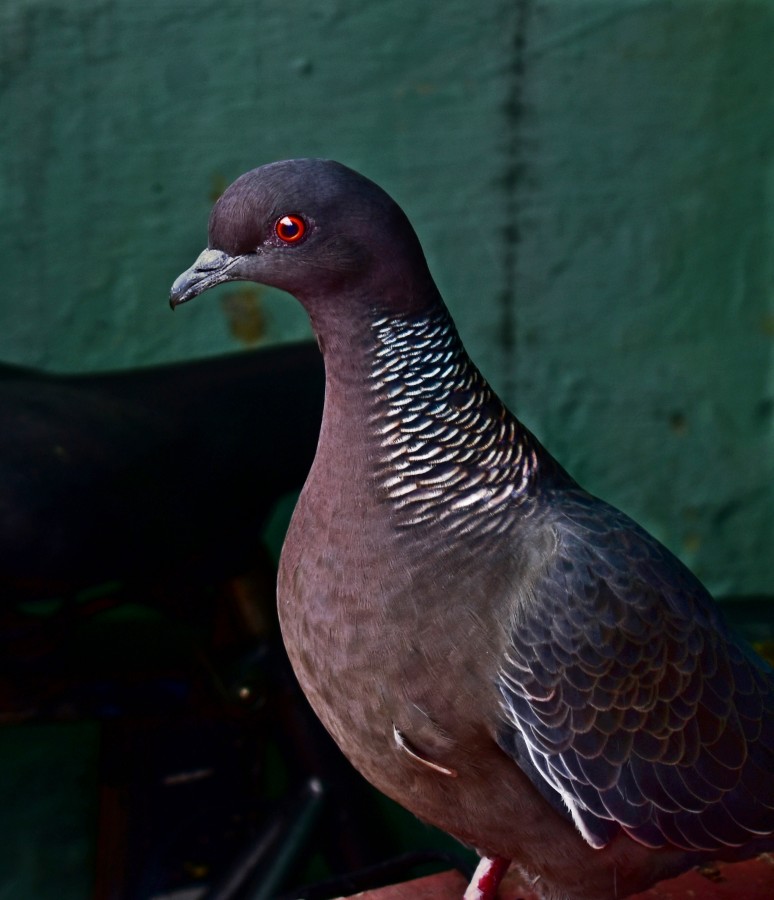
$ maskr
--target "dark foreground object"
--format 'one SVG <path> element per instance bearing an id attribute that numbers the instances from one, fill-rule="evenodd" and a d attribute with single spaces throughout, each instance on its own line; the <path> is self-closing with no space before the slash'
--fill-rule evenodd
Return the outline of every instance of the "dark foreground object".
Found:
<path id="1" fill-rule="evenodd" d="M 743 900 L 769 900 L 774 894 L 774 860 L 766 854 L 760 858 L 734 864 L 720 864 L 714 867 L 689 871 L 678 878 L 667 880 L 637 896 L 632 900 Z M 357 895 L 360 900 L 455 900 L 461 895 L 466 883 L 462 875 L 456 872 L 447 872 L 380 889 L 369 890 Z M 500 886 L 499 900 L 538 900 L 539 896 L 517 873 L 511 873 Z"/>
<path id="2" fill-rule="evenodd" d="M 77 376 L 52 376 L 6 365 L 0 368 L 0 604 L 69 593 L 110 579 L 137 584 L 163 580 L 198 584 L 202 578 L 234 574 L 247 566 L 266 518 L 279 496 L 302 483 L 314 455 L 322 409 L 323 371 L 316 346 L 301 344 L 200 361 L 124 372 Z"/>

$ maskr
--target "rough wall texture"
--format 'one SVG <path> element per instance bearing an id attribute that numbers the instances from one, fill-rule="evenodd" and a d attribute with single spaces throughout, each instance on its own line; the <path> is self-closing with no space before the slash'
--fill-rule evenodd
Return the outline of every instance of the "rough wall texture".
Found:
<path id="1" fill-rule="evenodd" d="M 334 156 L 381 182 L 405 206 L 424 242 L 432 267 L 474 357 L 523 418 L 583 483 L 639 518 L 682 555 L 718 593 L 770 591 L 774 585 L 772 310 L 774 263 L 774 1 L 714 0 L 678 4 L 643 0 L 498 0 L 492 3 L 324 0 L 286 4 L 216 0 L 137 4 L 124 0 L 17 0 L 0 5 L 0 219 L 3 283 L 0 293 L 0 359 L 63 371 L 121 367 L 212 353 L 308 334 L 303 313 L 293 302 L 253 287 L 224 288 L 171 316 L 165 304 L 168 285 L 205 244 L 207 211 L 220 190 L 243 170 L 276 158 L 306 155 Z"/>

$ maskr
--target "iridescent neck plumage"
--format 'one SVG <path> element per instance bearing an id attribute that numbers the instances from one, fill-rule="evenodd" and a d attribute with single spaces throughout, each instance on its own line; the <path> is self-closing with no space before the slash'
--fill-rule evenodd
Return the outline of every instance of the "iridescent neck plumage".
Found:
<path id="1" fill-rule="evenodd" d="M 371 399 L 370 430 L 377 445 L 377 490 L 394 507 L 396 522 L 405 528 L 434 520 L 465 530 L 473 526 L 488 532 L 507 527 L 512 512 L 528 495 L 538 461 L 536 442 L 499 400 L 465 352 L 448 312 L 442 307 L 424 316 L 384 317 L 372 323 L 374 339 L 369 377 Z"/>

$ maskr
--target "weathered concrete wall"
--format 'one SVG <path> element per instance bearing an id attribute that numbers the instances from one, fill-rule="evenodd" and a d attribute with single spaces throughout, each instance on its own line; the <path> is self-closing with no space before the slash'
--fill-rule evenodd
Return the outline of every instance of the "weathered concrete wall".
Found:
<path id="1" fill-rule="evenodd" d="M 646 522 L 720 593 L 748 590 L 771 591 L 774 584 L 772 412 L 772 302 L 774 291 L 774 4 L 742 2 L 567 4 L 557 2 L 534 7 L 524 53 L 526 76 L 519 138 L 524 168 L 515 203 L 520 237 L 514 283 L 515 365 L 511 366 L 520 409 L 562 459 L 588 484 Z"/>
<path id="2" fill-rule="evenodd" d="M 225 288 L 171 315 L 165 304 L 169 284 L 205 244 L 207 211 L 220 190 L 243 170 L 278 157 L 316 155 L 336 157 L 378 180 L 400 200 L 418 228 L 433 269 L 475 359 L 524 419 L 582 482 L 643 520 L 719 592 L 770 591 L 774 585 L 772 374 L 774 234 L 774 2 L 727 0 L 697 2 L 498 0 L 489 4 L 327 1 L 285 4 L 200 0 L 137 4 L 124 0 L 17 0 L 0 5 L 0 242 L 3 278 L 0 294 L 0 359 L 63 370 L 121 367 L 212 353 L 309 334 L 302 311 L 291 301 L 254 288 Z"/>

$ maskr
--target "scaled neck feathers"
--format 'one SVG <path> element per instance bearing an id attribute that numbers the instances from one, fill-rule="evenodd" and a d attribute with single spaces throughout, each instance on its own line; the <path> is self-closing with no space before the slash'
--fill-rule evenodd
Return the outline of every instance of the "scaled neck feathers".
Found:
<path id="1" fill-rule="evenodd" d="M 506 529 L 516 508 L 531 496 L 538 468 L 547 456 L 538 442 L 504 406 L 467 355 L 445 306 L 419 316 L 382 317 L 372 323 L 373 337 L 368 378 L 371 403 L 369 427 L 375 443 L 377 491 L 392 505 L 398 525 L 409 527 L 433 521 L 466 531 L 474 527 L 481 533 Z"/>

